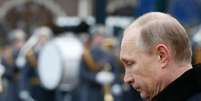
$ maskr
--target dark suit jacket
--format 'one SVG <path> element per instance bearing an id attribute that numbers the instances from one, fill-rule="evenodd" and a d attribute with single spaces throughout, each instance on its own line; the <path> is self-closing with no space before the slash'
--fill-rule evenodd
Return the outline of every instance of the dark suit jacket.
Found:
<path id="1" fill-rule="evenodd" d="M 151 100 L 154 101 L 201 101 L 201 65 L 194 65 L 193 68 L 184 73 L 182 76 L 177 79 L 166 88 L 160 93 Z"/>

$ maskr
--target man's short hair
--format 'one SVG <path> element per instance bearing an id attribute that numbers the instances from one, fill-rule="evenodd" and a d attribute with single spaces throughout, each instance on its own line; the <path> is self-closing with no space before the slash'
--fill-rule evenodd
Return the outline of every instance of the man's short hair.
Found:
<path id="1" fill-rule="evenodd" d="M 130 26 L 131 28 L 134 27 L 140 28 L 141 38 L 140 36 L 142 42 L 140 42 L 142 47 L 146 50 L 150 52 L 151 50 L 154 46 L 155 45 L 159 43 L 163 43 L 167 45 L 170 47 L 173 54 L 173 59 L 174 57 L 175 61 L 182 62 L 191 62 L 192 51 L 191 50 L 191 45 L 187 34 L 186 31 L 182 25 L 173 17 L 167 14 L 158 12 L 150 12 L 152 13 L 148 13 L 140 17 Z"/>

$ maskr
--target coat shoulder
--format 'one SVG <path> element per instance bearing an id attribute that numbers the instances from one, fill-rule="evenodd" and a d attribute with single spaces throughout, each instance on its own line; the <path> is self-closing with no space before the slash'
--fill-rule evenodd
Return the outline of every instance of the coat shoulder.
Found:
<path id="1" fill-rule="evenodd" d="M 201 101 L 201 92 L 198 93 L 192 96 L 187 100 L 185 101 Z"/>

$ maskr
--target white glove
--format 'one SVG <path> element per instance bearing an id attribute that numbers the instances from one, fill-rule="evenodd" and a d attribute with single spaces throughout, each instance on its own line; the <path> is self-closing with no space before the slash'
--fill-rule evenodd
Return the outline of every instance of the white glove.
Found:
<path id="1" fill-rule="evenodd" d="M 5 72 L 5 68 L 1 63 L 0 65 L 0 76 L 2 76 Z"/>
<path id="2" fill-rule="evenodd" d="M 26 64 L 26 60 L 25 57 L 21 56 L 17 57 L 16 61 L 16 65 L 20 68 L 21 68 Z"/>
<path id="3" fill-rule="evenodd" d="M 114 81 L 114 74 L 110 72 L 104 71 L 99 72 L 96 76 L 96 78 L 97 82 L 101 84 L 101 85 L 105 85 L 110 84 Z"/>
<path id="4" fill-rule="evenodd" d="M 118 95 L 117 96 L 122 94 L 123 90 L 120 84 L 114 84 L 112 87 L 112 92 L 114 95 Z"/>
<path id="5" fill-rule="evenodd" d="M 24 101 L 35 101 L 31 96 L 28 91 L 21 91 L 19 97 Z"/>
<path id="6" fill-rule="evenodd" d="M 5 72 L 5 68 L 1 63 L 0 65 L 0 93 L 2 93 L 4 89 L 3 88 L 3 78 L 2 77 Z"/>

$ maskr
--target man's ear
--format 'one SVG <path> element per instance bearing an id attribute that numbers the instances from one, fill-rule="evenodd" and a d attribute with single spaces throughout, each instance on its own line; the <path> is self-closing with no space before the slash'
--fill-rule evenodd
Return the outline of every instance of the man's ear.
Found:
<path id="1" fill-rule="evenodd" d="M 163 44 L 158 44 L 157 46 L 156 44 L 155 50 L 156 48 L 156 53 L 158 56 L 160 64 L 161 62 L 162 67 L 166 67 L 166 66 L 168 63 L 170 59 L 170 49 L 167 45 Z"/>

